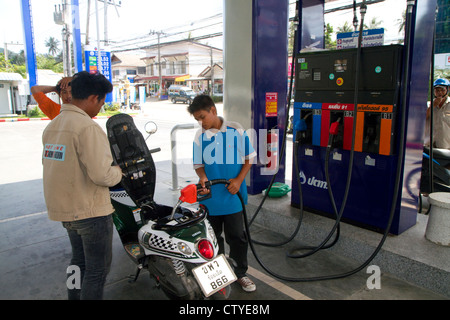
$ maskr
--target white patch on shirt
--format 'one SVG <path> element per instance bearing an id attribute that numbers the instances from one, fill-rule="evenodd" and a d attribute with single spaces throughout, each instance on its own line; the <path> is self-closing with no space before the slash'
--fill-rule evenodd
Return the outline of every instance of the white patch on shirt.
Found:
<path id="1" fill-rule="evenodd" d="M 45 144 L 44 148 L 43 157 L 45 159 L 61 161 L 64 161 L 65 159 L 66 146 L 64 145 L 49 144 Z"/>

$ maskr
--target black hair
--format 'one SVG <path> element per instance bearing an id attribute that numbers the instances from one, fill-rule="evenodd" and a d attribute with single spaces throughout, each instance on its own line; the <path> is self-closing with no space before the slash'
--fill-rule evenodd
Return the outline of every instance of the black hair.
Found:
<path id="1" fill-rule="evenodd" d="M 213 100 L 209 95 L 203 94 L 204 95 L 199 95 L 194 98 L 192 102 L 188 107 L 187 109 L 190 114 L 192 114 L 198 111 L 203 110 L 210 111 L 211 107 L 215 107 L 215 104 Z"/>
<path id="2" fill-rule="evenodd" d="M 56 86 L 56 91 L 59 96 L 61 92 L 61 85 L 58 81 L 58 84 Z M 71 86 L 71 82 L 70 83 L 69 81 L 68 86 Z"/>
<path id="3" fill-rule="evenodd" d="M 81 100 L 86 99 L 91 95 L 98 95 L 98 99 L 99 101 L 105 97 L 107 93 L 112 92 L 113 87 L 110 81 L 103 75 L 99 73 L 90 73 L 86 71 L 82 71 L 75 74 L 71 82 L 72 91 L 72 95 L 73 99 L 77 99 Z"/>

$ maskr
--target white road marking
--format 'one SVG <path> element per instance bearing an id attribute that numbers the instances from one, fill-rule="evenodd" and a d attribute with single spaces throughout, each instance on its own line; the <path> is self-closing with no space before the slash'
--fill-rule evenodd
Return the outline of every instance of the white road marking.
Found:
<path id="1" fill-rule="evenodd" d="M 312 299 L 298 291 L 297 291 L 273 278 L 261 272 L 260 271 L 249 266 L 248 269 L 247 273 L 251 275 L 261 281 L 267 284 L 275 289 L 292 298 L 295 300 L 312 300 Z"/>

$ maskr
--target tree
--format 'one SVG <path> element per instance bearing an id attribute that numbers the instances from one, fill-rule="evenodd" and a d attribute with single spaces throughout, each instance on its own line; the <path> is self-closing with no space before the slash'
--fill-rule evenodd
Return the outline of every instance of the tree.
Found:
<path id="1" fill-rule="evenodd" d="M 380 27 L 383 23 L 383 20 L 379 21 L 377 17 L 373 17 L 368 26 L 365 23 L 364 25 L 364 29 L 376 29 Z"/>
<path id="2" fill-rule="evenodd" d="M 46 69 L 51 70 L 57 73 L 63 73 L 63 66 L 60 60 L 48 54 L 38 54 L 36 55 L 37 65 L 37 69 Z"/>
<path id="3" fill-rule="evenodd" d="M 47 48 L 48 46 L 48 53 L 54 56 L 60 51 L 58 48 L 59 44 L 59 40 L 58 40 L 53 37 L 50 37 L 46 40 L 45 45 Z"/>
<path id="4" fill-rule="evenodd" d="M 292 20 L 289 24 L 288 35 L 288 53 L 291 54 L 293 50 L 294 40 L 295 30 L 295 26 L 293 21 Z"/>
<path id="5" fill-rule="evenodd" d="M 23 76 L 22 77 L 26 78 L 26 67 L 25 65 L 21 65 L 13 64 L 9 59 L 7 62 L 3 53 L 0 53 L 0 72 L 18 73 Z"/>
<path id="6" fill-rule="evenodd" d="M 325 29 L 325 49 L 335 49 L 336 47 L 336 41 L 337 40 L 333 41 L 331 39 L 333 32 L 333 27 L 328 23 L 327 22 Z"/>
<path id="7" fill-rule="evenodd" d="M 353 26 L 346 21 L 343 25 L 337 28 L 337 33 L 340 33 L 353 32 L 354 30 Z"/>
<path id="8" fill-rule="evenodd" d="M 403 11 L 402 15 L 402 19 L 397 19 L 397 24 L 399 28 L 398 31 L 400 34 L 404 34 L 406 23 L 406 11 Z M 401 39 L 397 42 L 399 43 L 403 43 L 404 41 L 404 39 Z"/>

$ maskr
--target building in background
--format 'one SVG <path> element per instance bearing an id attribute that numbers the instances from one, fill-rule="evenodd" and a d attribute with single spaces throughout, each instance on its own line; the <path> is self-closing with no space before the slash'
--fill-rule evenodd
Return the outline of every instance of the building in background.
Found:
<path id="1" fill-rule="evenodd" d="M 435 75 L 438 77 L 449 77 L 450 73 L 450 7 L 450 2 L 447 0 L 438 0 L 437 5 L 438 9 L 436 19 L 435 51 Z"/>
<path id="2" fill-rule="evenodd" d="M 21 75 L 17 73 L 0 72 L 0 115 L 15 115 L 26 111 L 27 99 L 27 95 L 25 87 L 28 83 L 26 79 L 23 79 Z"/>
<path id="3" fill-rule="evenodd" d="M 130 104 L 135 104 L 138 98 L 146 98 L 144 97 L 139 97 L 139 91 L 136 87 L 135 78 L 146 74 L 146 67 L 145 63 L 142 59 L 142 55 L 131 53 L 116 52 L 111 55 L 111 61 L 113 91 L 112 102 L 118 102 L 124 105 L 130 106 Z M 141 91 L 143 95 L 146 93 Z"/>
<path id="4" fill-rule="evenodd" d="M 217 75 L 213 77 L 213 83 L 211 83 L 211 79 L 201 75 L 206 68 L 216 65 L 222 65 L 223 61 L 223 50 L 211 46 L 188 40 L 181 40 L 172 42 L 154 45 L 145 48 L 146 54 L 142 59 L 145 63 L 146 67 L 146 75 L 139 75 L 133 79 L 136 85 L 145 85 L 147 90 L 147 95 L 157 96 L 161 99 L 167 99 L 167 89 L 173 84 L 177 84 L 189 86 L 197 92 L 210 92 L 211 88 L 220 83 L 220 88 L 223 81 L 223 72 L 216 71 Z M 218 68 L 215 66 L 214 71 Z"/>

